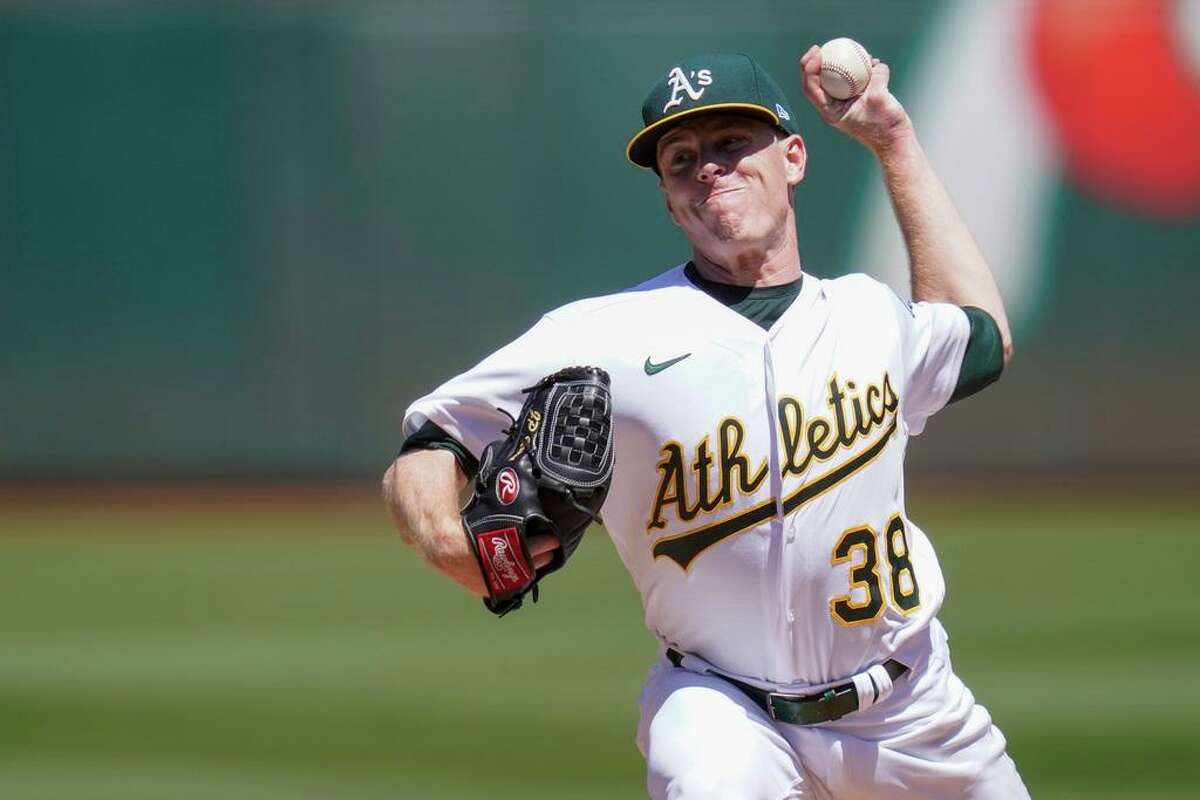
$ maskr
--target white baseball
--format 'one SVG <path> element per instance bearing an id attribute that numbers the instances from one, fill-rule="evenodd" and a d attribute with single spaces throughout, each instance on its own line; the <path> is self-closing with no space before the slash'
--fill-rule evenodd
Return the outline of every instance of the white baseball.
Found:
<path id="1" fill-rule="evenodd" d="M 871 56 L 861 44 L 849 38 L 842 37 L 833 39 L 821 46 L 822 65 L 820 72 L 820 83 L 823 89 L 829 96 L 839 100 L 845 100 L 859 95 L 865 90 L 871 74 Z"/>

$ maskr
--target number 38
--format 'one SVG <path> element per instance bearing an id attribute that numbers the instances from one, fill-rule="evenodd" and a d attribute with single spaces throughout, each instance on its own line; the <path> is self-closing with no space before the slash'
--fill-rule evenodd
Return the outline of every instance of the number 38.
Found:
<path id="1" fill-rule="evenodd" d="M 876 553 L 878 533 L 871 527 L 865 525 L 849 529 L 841 535 L 832 553 L 832 564 L 837 565 L 849 561 L 853 562 L 849 575 L 851 590 L 848 594 L 832 598 L 830 602 L 831 612 L 836 620 L 845 625 L 855 625 L 875 620 L 883 610 L 884 600 Z M 910 550 L 902 517 L 898 512 L 889 519 L 883 536 L 890 573 L 890 595 L 895 606 L 905 615 L 920 606 L 920 593 L 910 556 Z M 865 599 L 854 599 L 855 587 L 861 588 L 865 593 Z"/>

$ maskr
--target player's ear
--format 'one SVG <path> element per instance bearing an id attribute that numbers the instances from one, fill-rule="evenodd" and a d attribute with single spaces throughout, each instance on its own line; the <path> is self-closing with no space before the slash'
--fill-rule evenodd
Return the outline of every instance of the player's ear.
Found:
<path id="1" fill-rule="evenodd" d="M 799 184 L 804 178 L 807 159 L 807 153 L 804 141 L 799 134 L 791 134 L 780 141 L 783 153 L 788 184 L 793 187 Z"/>

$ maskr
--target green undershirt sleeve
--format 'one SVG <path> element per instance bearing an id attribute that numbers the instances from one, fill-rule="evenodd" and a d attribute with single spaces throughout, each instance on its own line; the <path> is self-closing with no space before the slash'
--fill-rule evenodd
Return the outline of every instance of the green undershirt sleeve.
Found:
<path id="1" fill-rule="evenodd" d="M 998 325 L 990 314 L 976 307 L 964 306 L 963 310 L 967 315 L 970 326 L 970 333 L 955 389 L 948 403 L 952 403 L 977 393 L 998 379 L 1004 368 L 1002 339 Z"/>
<path id="2" fill-rule="evenodd" d="M 450 451 L 455 457 L 468 479 L 473 479 L 479 468 L 478 460 L 468 451 L 464 445 L 434 423 L 427 420 L 421 428 L 405 440 L 400 449 L 400 454 L 417 449 L 438 449 Z"/>

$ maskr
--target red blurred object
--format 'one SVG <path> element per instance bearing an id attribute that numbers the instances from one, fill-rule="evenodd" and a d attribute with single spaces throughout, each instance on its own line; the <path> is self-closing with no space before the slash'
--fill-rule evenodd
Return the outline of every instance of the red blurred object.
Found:
<path id="1" fill-rule="evenodd" d="M 1032 72 L 1074 178 L 1092 191 L 1147 212 L 1176 218 L 1200 212 L 1200 79 L 1172 29 L 1177 0 L 1035 0 L 1032 10 L 1029 49 Z"/>

